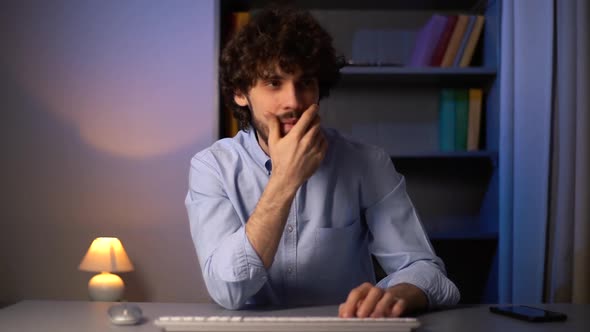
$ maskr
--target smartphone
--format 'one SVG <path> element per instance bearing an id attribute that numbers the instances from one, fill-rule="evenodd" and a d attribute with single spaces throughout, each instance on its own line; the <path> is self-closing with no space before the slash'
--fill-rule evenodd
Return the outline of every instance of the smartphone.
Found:
<path id="1" fill-rule="evenodd" d="M 519 305 L 511 305 L 509 306 L 492 306 L 488 309 L 493 313 L 509 316 L 515 318 L 532 322 L 540 322 L 563 321 L 567 319 L 567 315 L 563 313 L 557 312 L 529 306 Z"/>

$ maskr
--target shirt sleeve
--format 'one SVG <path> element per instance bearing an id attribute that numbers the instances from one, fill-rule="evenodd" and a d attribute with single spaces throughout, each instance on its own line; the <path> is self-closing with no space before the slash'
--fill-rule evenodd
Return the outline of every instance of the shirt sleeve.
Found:
<path id="1" fill-rule="evenodd" d="M 401 283 L 410 283 L 424 291 L 431 308 L 443 305 L 452 305 L 458 303 L 460 296 L 459 291 L 452 281 L 447 278 L 443 261 L 436 256 L 406 190 L 404 177 L 397 173 L 389 157 L 383 152 L 377 159 L 376 172 L 371 172 L 373 180 L 368 180 L 377 191 L 374 197 L 380 197 L 377 201 L 369 206 L 365 212 L 366 220 L 372 236 L 369 246 L 371 252 L 388 275 L 378 283 L 378 287 L 386 288 Z"/>
<path id="2" fill-rule="evenodd" d="M 253 248 L 245 233 L 245 221 L 241 221 L 225 191 L 219 172 L 211 165 L 197 156 L 192 160 L 189 175 L 189 189 L 185 202 L 189 219 L 192 238 L 197 254 L 205 283 L 209 293 L 215 302 L 227 309 L 238 309 L 244 306 L 247 300 L 261 289 L 267 280 L 268 276 L 261 260 Z"/>

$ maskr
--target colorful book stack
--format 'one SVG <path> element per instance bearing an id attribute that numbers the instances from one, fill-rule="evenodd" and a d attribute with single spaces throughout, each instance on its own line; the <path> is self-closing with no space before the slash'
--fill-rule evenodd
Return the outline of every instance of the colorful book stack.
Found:
<path id="1" fill-rule="evenodd" d="M 477 87 L 472 89 L 442 89 L 440 94 L 439 111 L 439 144 L 440 150 L 444 152 L 467 151 L 478 151 L 479 147 L 481 127 L 483 91 Z"/>
<path id="2" fill-rule="evenodd" d="M 444 15 L 434 14 L 418 33 L 415 40 L 410 60 L 408 65 L 415 66 L 456 67 L 467 67 L 471 64 L 476 47 L 482 33 L 485 17 L 480 15 Z"/>

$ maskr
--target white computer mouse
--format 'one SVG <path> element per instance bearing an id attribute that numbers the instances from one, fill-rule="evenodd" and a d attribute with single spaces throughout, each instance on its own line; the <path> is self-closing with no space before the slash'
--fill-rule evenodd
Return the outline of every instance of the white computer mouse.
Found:
<path id="1" fill-rule="evenodd" d="M 112 305 L 108 310 L 108 314 L 110 319 L 113 324 L 120 325 L 131 325 L 138 324 L 142 319 L 142 310 L 137 305 L 126 303 Z"/>

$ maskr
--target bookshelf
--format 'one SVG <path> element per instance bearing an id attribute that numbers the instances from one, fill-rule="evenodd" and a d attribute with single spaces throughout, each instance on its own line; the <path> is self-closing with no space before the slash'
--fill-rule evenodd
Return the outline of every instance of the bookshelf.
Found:
<path id="1" fill-rule="evenodd" d="M 500 43 L 499 38 L 501 0 L 424 0 L 402 1 L 357 0 L 325 1 L 300 0 L 288 2 L 298 7 L 308 9 L 333 36 L 336 49 L 350 60 L 354 32 L 361 28 L 379 29 L 388 28 L 418 31 L 433 14 L 451 15 L 466 14 L 485 15 L 485 24 L 471 66 L 464 68 L 347 65 L 341 69 L 342 80 L 327 99 L 322 100 L 320 107 L 323 125 L 335 128 L 357 140 L 382 146 L 389 152 L 396 169 L 406 177 L 408 190 L 438 255 L 445 261 L 448 274 L 458 285 L 462 293 L 462 303 L 493 303 L 498 301 L 498 259 L 497 254 L 499 213 L 498 185 L 499 81 L 498 76 Z M 479 88 L 483 89 L 482 124 L 479 150 L 443 152 L 438 147 L 438 125 L 440 90 L 449 88 Z M 257 10 L 270 2 L 258 0 L 231 1 L 220 1 L 222 17 L 230 11 Z"/>

